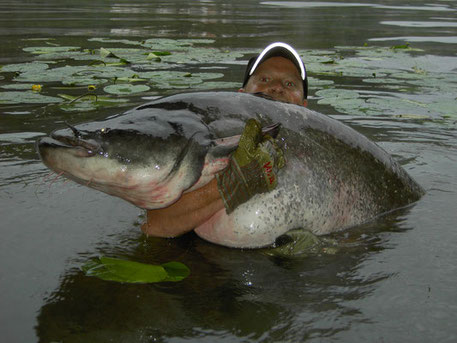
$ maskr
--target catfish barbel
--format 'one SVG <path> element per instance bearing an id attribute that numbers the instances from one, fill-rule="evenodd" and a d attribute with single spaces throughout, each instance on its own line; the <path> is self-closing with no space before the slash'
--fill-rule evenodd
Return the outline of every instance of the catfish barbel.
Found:
<path id="1" fill-rule="evenodd" d="M 79 183 L 126 200 L 143 209 L 157 209 L 166 207 L 177 201 L 183 193 L 198 189 L 213 179 L 215 174 L 226 167 L 231 153 L 235 149 L 247 119 L 256 118 L 268 132 L 275 129 L 277 143 L 284 153 L 287 165 L 278 172 L 278 185 L 273 191 L 256 195 L 229 215 L 222 209 L 194 231 L 202 238 L 215 243 L 232 247 L 262 247 L 273 243 L 277 237 L 294 228 L 305 228 L 316 234 L 326 234 L 364 223 L 383 213 L 408 205 L 421 197 L 423 190 L 387 152 L 361 134 L 340 122 L 327 116 L 297 105 L 274 101 L 249 94 L 230 92 L 202 92 L 175 95 L 161 98 L 105 120 L 83 124 L 55 131 L 49 137 L 41 138 L 36 145 L 43 163 L 56 172 Z M 281 124 L 278 132 L 277 122 Z"/>

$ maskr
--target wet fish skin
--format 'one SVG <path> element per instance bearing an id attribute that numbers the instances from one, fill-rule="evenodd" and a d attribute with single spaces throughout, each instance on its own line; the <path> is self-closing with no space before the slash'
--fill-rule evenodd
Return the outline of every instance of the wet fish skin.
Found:
<path id="1" fill-rule="evenodd" d="M 45 165 L 58 173 L 79 183 L 122 198 L 142 208 L 153 209 L 165 207 L 176 201 L 183 191 L 195 184 L 200 177 L 208 151 L 213 143 L 208 129 L 198 116 L 189 113 L 173 112 L 163 116 L 163 111 L 137 108 L 124 114 L 118 115 L 99 122 L 93 122 L 55 131 L 48 137 L 40 139 L 37 143 L 37 149 Z M 226 151 L 227 155 L 234 147 Z"/>
<path id="2" fill-rule="evenodd" d="M 229 92 L 204 92 L 183 94 L 162 98 L 105 121 L 76 126 L 77 132 L 81 132 L 88 147 L 100 147 L 99 153 L 81 159 L 88 161 L 97 157 L 96 172 L 91 172 L 89 186 L 120 197 L 144 208 L 159 208 L 175 202 L 183 192 L 199 188 L 212 179 L 214 173 L 223 168 L 236 144 L 235 136 L 240 134 L 248 118 L 257 118 L 264 127 L 279 122 L 281 126 L 277 138 L 278 143 L 285 153 L 286 165 L 278 174 L 278 186 L 274 191 L 257 195 L 228 215 L 222 210 L 194 231 L 203 238 L 215 243 L 233 247 L 260 247 L 273 243 L 276 238 L 293 228 L 304 227 L 316 234 L 325 234 L 363 223 L 381 214 L 417 201 L 424 191 L 388 153 L 359 133 L 338 121 L 300 106 L 268 100 L 248 94 Z M 90 169 L 89 163 L 83 168 L 76 166 L 82 162 L 74 156 L 76 148 L 52 146 L 48 138 L 38 142 L 38 149 L 45 164 L 57 171 L 65 170 L 66 176 L 84 184 L 88 182 L 84 172 Z M 151 169 L 158 164 L 162 173 L 154 174 Z M 120 170 L 122 166 L 127 170 L 128 178 L 123 178 Z M 75 130 L 66 129 L 66 135 L 75 135 Z M 103 135 L 99 130 L 103 128 L 109 131 Z M 68 164 L 64 167 L 61 161 L 66 159 Z M 58 130 L 53 139 L 62 134 Z M 109 175 L 113 181 L 109 185 Z"/>

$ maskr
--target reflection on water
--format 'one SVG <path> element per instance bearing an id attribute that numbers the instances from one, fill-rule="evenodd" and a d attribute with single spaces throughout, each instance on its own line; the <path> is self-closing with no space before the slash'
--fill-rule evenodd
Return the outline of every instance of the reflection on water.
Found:
<path id="1" fill-rule="evenodd" d="M 103 243 L 96 249 L 95 254 L 116 256 L 143 262 L 160 263 L 174 259 L 178 259 L 188 265 L 193 273 L 184 282 L 149 285 L 131 285 L 108 282 L 85 276 L 78 268 L 71 268 L 62 276 L 59 288 L 49 296 L 38 317 L 37 332 L 41 342 L 53 341 L 76 342 L 80 341 L 143 342 L 160 342 L 172 337 L 180 337 L 190 340 L 236 338 L 248 341 L 259 341 L 298 340 L 329 335 L 333 333 L 346 330 L 357 323 L 370 321 L 351 302 L 365 297 L 392 275 L 384 273 L 361 274 L 357 268 L 368 256 L 372 257 L 389 245 L 386 231 L 391 233 L 405 230 L 397 214 L 374 224 L 367 225 L 347 234 L 339 234 L 332 237 L 338 252 L 330 254 L 314 251 L 305 259 L 302 250 L 291 256 L 275 255 L 265 250 L 244 251 L 219 247 L 205 242 L 191 234 L 175 240 L 145 239 L 136 235 L 122 234 Z M 80 265 L 95 252 L 82 253 L 71 265 Z M 123 242 L 122 246 L 113 245 L 113 241 Z"/>
<path id="2" fill-rule="evenodd" d="M 457 42 L 457 37 L 439 36 L 397 36 L 395 37 L 385 37 L 373 38 L 368 41 L 372 41 L 374 42 L 391 41 L 397 41 L 418 42 L 431 42 L 435 43 L 456 44 Z"/>
<path id="3" fill-rule="evenodd" d="M 366 7 L 378 9 L 396 10 L 417 11 L 439 11 L 452 12 L 456 11 L 456 10 L 447 6 L 438 6 L 434 5 L 422 6 L 413 6 L 403 5 L 397 6 L 387 5 L 372 3 L 368 3 L 346 2 L 345 1 L 339 2 L 330 2 L 308 1 L 276 1 L 278 2 L 271 1 L 262 2 L 263 5 L 267 5 L 290 8 L 328 8 L 351 7 Z"/>
<path id="4" fill-rule="evenodd" d="M 37 61 L 37 55 L 24 48 L 74 46 L 82 50 L 124 46 L 150 39 L 211 39 L 200 58 L 192 54 L 192 65 L 178 60 L 166 67 L 173 72 L 218 73 L 222 82 L 239 83 L 247 58 L 271 41 L 284 40 L 297 47 L 305 58 L 310 76 L 310 107 L 345 122 L 386 148 L 427 190 L 427 194 L 412 208 L 386 216 L 359 228 L 322 239 L 311 251 L 301 248 L 298 237 L 284 238 L 280 251 L 225 249 L 205 242 L 191 234 L 176 240 L 143 239 L 137 223 L 142 220 L 139 210 L 122 201 L 53 177 L 38 160 L 34 147 L 35 138 L 63 125 L 65 121 L 73 123 L 102 119 L 125 110 L 122 105 L 90 111 L 63 112 L 57 104 L 0 103 L 0 261 L 0 331 L 5 342 L 104 342 L 108 341 L 195 342 L 233 341 L 260 342 L 338 341 L 343 342 L 453 342 L 457 341 L 455 285 L 457 281 L 456 218 L 457 189 L 456 76 L 456 2 L 443 0 L 406 2 L 288 1 L 262 2 L 252 0 L 216 1 L 177 1 L 119 0 L 114 3 L 102 1 L 0 1 L 0 65 Z M 123 285 L 84 276 L 79 268 L 86 260 L 99 254 L 150 263 L 178 260 L 190 266 L 192 276 L 180 283 L 147 285 Z M 148 83 L 151 93 L 131 97 L 125 108 L 159 94 L 178 91 L 169 85 L 160 89 Z M 0 86 L 17 86 L 15 71 L 0 74 Z M 54 96 L 64 91 L 55 79 L 41 91 Z M 50 70 L 66 65 L 69 60 L 61 56 L 50 63 Z M 240 54 L 225 60 L 219 54 L 229 50 Z M 390 49 L 411 42 L 410 50 Z M 218 64 L 214 64 L 214 51 L 218 51 Z M 72 60 L 70 64 L 82 66 L 82 61 Z"/>

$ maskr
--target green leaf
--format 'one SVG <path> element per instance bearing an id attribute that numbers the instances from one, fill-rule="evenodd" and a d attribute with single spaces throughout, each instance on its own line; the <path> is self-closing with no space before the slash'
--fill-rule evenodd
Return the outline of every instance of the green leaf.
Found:
<path id="1" fill-rule="evenodd" d="M 153 51 L 152 53 L 157 56 L 167 56 L 172 55 L 172 53 L 168 51 Z"/>
<path id="2" fill-rule="evenodd" d="M 189 269 L 184 264 L 177 262 L 171 262 L 160 265 L 153 265 L 113 258 L 105 257 L 100 257 L 97 259 L 91 260 L 81 267 L 83 271 L 87 276 L 94 276 L 103 280 L 130 283 L 151 283 L 173 281 L 180 281 L 187 277 L 190 273 Z"/>
<path id="3" fill-rule="evenodd" d="M 407 41 L 405 44 L 401 45 L 392 46 L 391 49 L 395 50 L 396 49 L 409 49 L 410 47 L 410 45 Z"/>
<path id="4" fill-rule="evenodd" d="M 100 38 L 96 37 L 94 38 L 88 39 L 88 41 L 92 41 L 106 43 L 119 43 L 129 45 L 140 45 L 142 44 L 138 41 L 135 41 L 123 39 L 118 39 Z"/>
<path id="5" fill-rule="evenodd" d="M 2 85 L 0 88 L 14 90 L 32 90 L 32 88 L 34 84 L 32 83 L 23 84 L 21 83 L 13 83 L 15 84 Z"/>
<path id="6" fill-rule="evenodd" d="M 1 70 L 1 72 L 15 72 L 22 73 L 26 72 L 43 73 L 49 67 L 48 64 L 47 64 L 40 62 L 25 62 L 27 63 L 14 64 L 4 65 Z"/>
<path id="7" fill-rule="evenodd" d="M 116 79 L 116 82 L 144 82 L 149 80 L 141 78 L 135 77 L 130 78 L 128 77 L 121 77 Z"/>
<path id="8" fill-rule="evenodd" d="M 161 58 L 157 55 L 155 53 L 151 52 L 152 53 L 149 53 L 146 59 L 149 60 L 154 60 L 160 62 L 161 60 Z"/>
<path id="9" fill-rule="evenodd" d="M 81 47 L 69 46 L 48 46 L 46 47 L 29 47 L 23 48 L 23 51 L 25 51 L 33 54 L 40 55 L 55 53 L 70 52 L 75 51 L 79 51 Z"/>
<path id="10" fill-rule="evenodd" d="M 117 84 L 113 85 L 105 86 L 104 90 L 106 93 L 113 94 L 130 94 L 143 92 L 147 91 L 151 88 L 150 87 L 146 85 L 142 85 L 122 84 Z"/>
<path id="11" fill-rule="evenodd" d="M 68 112 L 86 112 L 95 110 L 102 107 L 111 107 L 118 106 L 123 103 L 127 103 L 129 99 L 115 97 L 103 96 L 89 93 L 78 96 L 74 96 L 66 94 L 58 94 L 58 96 L 68 101 L 69 102 L 64 103 L 59 106 L 61 110 Z"/>
<path id="12" fill-rule="evenodd" d="M 162 264 L 162 266 L 168 274 L 167 278 L 163 281 L 174 281 L 172 282 L 180 281 L 186 278 L 190 273 L 190 272 L 189 268 L 185 265 L 179 262 L 167 262 L 169 263 Z"/>
<path id="13" fill-rule="evenodd" d="M 119 58 L 118 56 L 117 56 L 109 50 L 102 47 L 100 49 L 100 57 L 103 59 L 108 57 Z"/>
<path id="14" fill-rule="evenodd" d="M 0 104 L 11 104 L 30 103 L 28 104 L 35 103 L 35 104 L 42 103 L 42 104 L 49 103 L 58 103 L 63 101 L 58 98 L 50 96 L 41 95 L 41 94 L 37 92 L 31 91 L 16 91 L 0 92 Z"/>

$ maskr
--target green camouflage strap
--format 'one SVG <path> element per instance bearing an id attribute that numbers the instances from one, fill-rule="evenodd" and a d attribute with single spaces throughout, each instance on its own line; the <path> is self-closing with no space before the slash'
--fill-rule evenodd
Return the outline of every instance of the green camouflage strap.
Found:
<path id="1" fill-rule="evenodd" d="M 285 163 L 282 150 L 277 146 L 273 138 L 268 135 L 263 135 L 260 123 L 254 119 L 249 119 L 241 136 L 238 148 L 233 154 L 230 160 L 228 167 L 216 175 L 218 187 L 228 215 L 239 205 L 247 201 L 256 194 L 267 192 L 275 188 L 277 184 L 277 170 L 283 167 Z"/>

